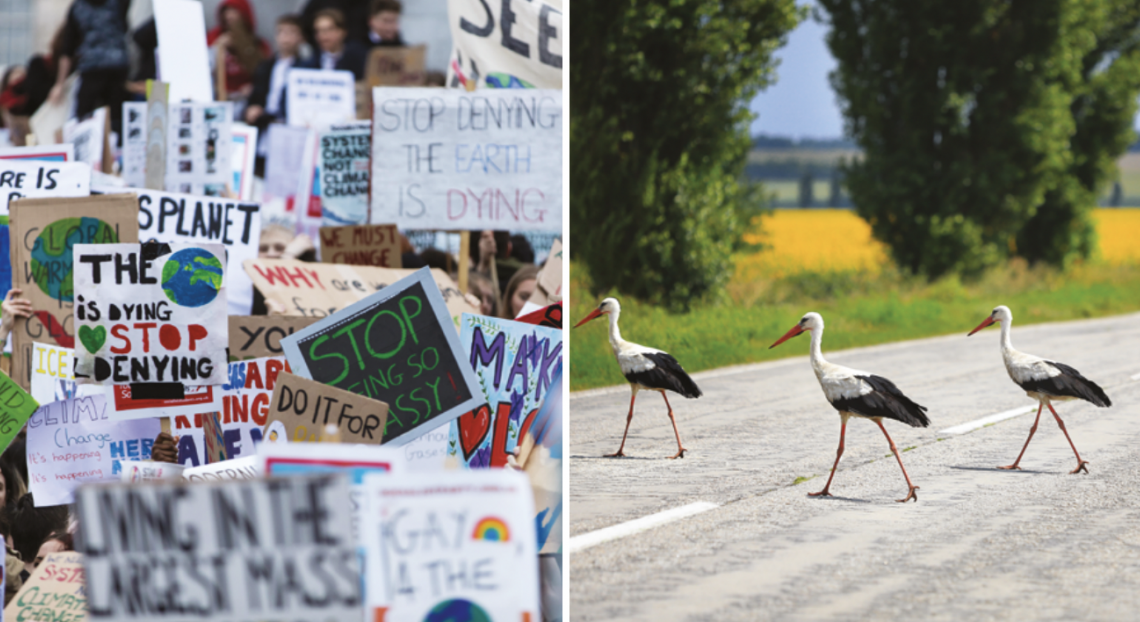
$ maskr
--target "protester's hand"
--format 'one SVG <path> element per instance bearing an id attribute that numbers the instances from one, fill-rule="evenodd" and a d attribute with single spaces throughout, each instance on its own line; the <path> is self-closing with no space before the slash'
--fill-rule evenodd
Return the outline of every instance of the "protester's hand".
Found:
<path id="1" fill-rule="evenodd" d="M 284 305 L 278 301 L 272 299 L 266 298 L 265 302 L 267 310 L 267 315 L 272 316 L 282 316 L 286 315 L 286 309 Z"/>
<path id="2" fill-rule="evenodd" d="M 479 240 L 479 261 L 477 269 L 481 272 L 488 273 L 490 269 L 490 261 L 497 253 L 497 246 L 495 241 L 493 232 L 489 230 L 483 230 Z"/>
<path id="3" fill-rule="evenodd" d="M 17 298 L 23 291 L 17 288 L 12 288 L 6 295 L 3 302 L 0 306 L 2 310 L 2 317 L 0 317 L 0 332 L 4 338 L 11 332 L 15 317 L 30 318 L 34 311 L 31 303 L 28 299 Z"/>
<path id="4" fill-rule="evenodd" d="M 178 451 L 177 446 L 176 439 L 166 432 L 160 432 L 156 438 L 151 452 L 152 460 L 156 462 L 163 462 L 177 464 Z"/>
<path id="5" fill-rule="evenodd" d="M 247 124 L 254 125 L 264 112 L 264 107 L 257 105 L 250 105 L 245 110 L 243 115 Z"/>

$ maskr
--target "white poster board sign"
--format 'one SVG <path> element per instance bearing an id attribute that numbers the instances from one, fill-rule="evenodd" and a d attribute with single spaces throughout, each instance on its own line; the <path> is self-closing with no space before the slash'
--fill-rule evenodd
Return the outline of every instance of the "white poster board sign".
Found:
<path id="1" fill-rule="evenodd" d="M 282 621 L 361 622 L 361 578 L 356 547 L 349 535 L 348 483 L 343 475 L 329 474 L 277 481 L 248 480 L 207 483 L 141 483 L 83 487 L 77 495 L 80 536 L 76 539 L 85 556 L 88 613 L 91 619 L 124 622 L 184 622 L 214 620 L 233 622 Z M 140 595 L 137 599 L 127 596 L 126 591 Z"/>
<path id="2" fill-rule="evenodd" d="M 125 461 L 120 461 L 120 481 L 128 483 L 157 480 L 181 480 L 185 466 L 164 462 L 142 461 Z"/>
<path id="3" fill-rule="evenodd" d="M 84 396 L 104 393 L 101 387 L 91 385 L 77 385 L 72 370 L 74 355 L 74 349 L 34 342 L 31 369 L 30 393 L 37 403 L 41 404 Z"/>
<path id="4" fill-rule="evenodd" d="M 168 107 L 168 118 L 165 187 L 168 191 L 200 195 L 225 196 L 234 180 L 230 157 L 232 149 L 232 121 L 233 105 L 228 102 L 208 103 L 171 103 Z"/>
<path id="5" fill-rule="evenodd" d="M 367 618 L 389 622 L 419 622 L 425 620 L 539 620 L 538 570 L 532 494 L 529 481 L 522 473 L 501 469 L 404 475 L 398 478 L 370 475 L 364 477 L 365 504 L 361 530 L 366 562 Z"/>
<path id="6" fill-rule="evenodd" d="M 63 126 L 63 141 L 74 145 L 76 161 L 86 163 L 96 169 L 101 169 L 104 155 L 105 132 L 107 121 L 107 108 L 103 107 L 94 111 L 91 116 L 84 120 L 71 119 Z"/>
<path id="7" fill-rule="evenodd" d="M 123 102 L 122 177 L 128 185 L 135 188 L 142 188 L 146 186 L 147 132 L 147 102 Z"/>
<path id="8" fill-rule="evenodd" d="M 288 125 L 316 128 L 331 124 L 348 122 L 355 119 L 355 84 L 352 72 L 341 70 L 330 71 L 315 69 L 302 69 L 294 68 L 289 70 L 287 84 L 286 101 Z"/>
<path id="9" fill-rule="evenodd" d="M 480 88 L 535 88 L 562 89 L 563 49 L 565 38 L 563 0 L 543 0 L 523 2 L 487 2 L 483 0 L 448 0 L 448 19 L 454 45 L 449 65 L 448 86 L 457 87 L 474 80 Z"/>
<path id="10" fill-rule="evenodd" d="M 88 196 L 90 192 L 91 169 L 89 165 L 79 162 L 50 162 L 0 159 L 0 215 L 7 217 L 11 200 L 21 198 L 68 197 Z"/>
<path id="11" fill-rule="evenodd" d="M 372 184 L 372 223 L 396 223 L 401 229 L 542 230 L 560 229 L 562 219 L 562 108 L 560 91 L 526 89 L 466 91 L 451 89 L 379 87 L 373 90 L 372 179 L 384 182 Z"/>
<path id="12" fill-rule="evenodd" d="M 128 192 L 137 194 L 139 205 L 139 239 L 144 241 L 155 240 L 168 243 L 197 242 L 219 243 L 225 246 L 228 258 L 226 265 L 228 314 L 233 315 L 249 315 L 253 299 L 253 282 L 241 267 L 244 260 L 257 258 L 261 227 L 261 206 L 256 203 L 219 197 L 198 196 L 144 189 L 96 188 L 97 193 L 112 194 Z"/>
<path id="13" fill-rule="evenodd" d="M 226 355 L 228 328 L 223 245 L 217 244 L 76 244 L 73 249 L 74 263 L 75 316 L 77 332 L 75 375 L 78 383 L 113 384 L 142 383 L 176 383 L 195 385 L 224 385 L 227 376 Z"/>
<path id="14" fill-rule="evenodd" d="M 193 482 L 214 481 L 245 480 L 257 479 L 261 474 L 257 464 L 258 457 L 254 455 L 247 457 L 227 460 L 220 462 L 194 467 L 185 468 L 182 473 L 183 479 Z"/>
<path id="15" fill-rule="evenodd" d="M 159 80 L 170 85 L 168 101 L 173 103 L 187 100 L 199 102 L 210 102 L 214 100 L 206 39 L 205 15 L 202 3 L 195 0 L 153 0 L 158 42 L 157 55 Z"/>

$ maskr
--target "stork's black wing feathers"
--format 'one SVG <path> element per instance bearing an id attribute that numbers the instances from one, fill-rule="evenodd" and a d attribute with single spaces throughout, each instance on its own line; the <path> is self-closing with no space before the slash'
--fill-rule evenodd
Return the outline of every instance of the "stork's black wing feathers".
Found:
<path id="1" fill-rule="evenodd" d="M 1079 398 L 1101 407 L 1111 406 L 1111 400 L 1103 390 L 1097 384 L 1081 375 L 1076 369 L 1061 363 L 1046 360 L 1044 362 L 1059 370 L 1062 374 L 1047 378 L 1029 380 L 1018 385 L 1027 391 L 1036 392 L 1051 396 Z"/>
<path id="2" fill-rule="evenodd" d="M 837 410 L 850 412 L 869 417 L 880 417 L 892 419 L 905 423 L 913 427 L 927 427 L 930 422 L 925 413 L 928 409 L 916 403 L 901 392 L 894 383 L 887 379 L 876 375 L 856 376 L 871 385 L 873 391 L 860 397 L 837 400 L 831 403 Z"/>
<path id="3" fill-rule="evenodd" d="M 626 376 L 629 381 L 653 389 L 670 390 L 688 398 L 696 398 L 702 396 L 702 391 L 671 354 L 663 352 L 644 352 L 640 354 L 654 363 L 654 368 L 643 371 L 630 373 Z"/>

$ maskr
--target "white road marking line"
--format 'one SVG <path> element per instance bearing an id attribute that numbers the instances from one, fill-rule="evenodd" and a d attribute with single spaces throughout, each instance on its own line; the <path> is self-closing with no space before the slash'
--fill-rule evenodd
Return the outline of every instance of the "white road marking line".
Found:
<path id="1" fill-rule="evenodd" d="M 719 504 L 708 502 L 696 502 L 681 507 L 675 508 L 583 534 L 570 538 L 567 549 L 567 553 L 574 553 L 605 542 L 636 534 L 662 525 L 717 508 Z"/>
<path id="2" fill-rule="evenodd" d="M 1130 375 L 1130 380 L 1140 380 L 1140 373 L 1138 373 L 1131 376 Z"/>
<path id="3" fill-rule="evenodd" d="M 939 434 L 963 434 L 984 427 L 988 425 L 1033 412 L 1035 411 L 1036 407 L 1031 405 L 1001 412 L 962 424 L 948 428 L 939 431 Z"/>

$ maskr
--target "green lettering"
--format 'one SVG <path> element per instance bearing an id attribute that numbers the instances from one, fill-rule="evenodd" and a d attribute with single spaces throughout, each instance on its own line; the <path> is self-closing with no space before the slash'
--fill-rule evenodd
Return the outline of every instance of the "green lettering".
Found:
<path id="1" fill-rule="evenodd" d="M 359 319 L 333 333 L 333 338 L 337 338 L 343 335 L 347 334 L 349 338 L 357 358 L 361 371 L 365 368 L 364 362 L 354 336 L 351 331 L 366 321 L 363 319 Z"/>
<path id="2" fill-rule="evenodd" d="M 429 382 L 426 383 L 427 386 L 433 389 L 437 409 L 442 411 L 442 407 L 438 391 L 439 384 L 442 378 L 443 377 L 437 377 L 434 384 Z"/>
<path id="3" fill-rule="evenodd" d="M 373 357 L 380 359 L 386 359 L 392 357 L 400 351 L 406 341 L 407 331 L 401 318 L 393 312 L 389 310 L 382 310 L 375 315 L 368 323 L 365 336 L 366 346 Z M 400 336 L 398 344 L 391 350 L 384 352 L 377 352 L 372 343 L 373 325 L 382 315 L 391 315 L 396 321 L 400 328 Z"/>
<path id="4" fill-rule="evenodd" d="M 412 322 L 412 318 L 417 317 L 422 311 L 422 301 L 414 296 L 407 296 L 399 300 L 399 305 L 405 321 L 412 334 L 413 342 L 418 345 L 418 340 Z M 415 302 L 416 306 L 415 313 L 410 315 L 405 303 L 408 301 Z"/>
<path id="5" fill-rule="evenodd" d="M 319 337 L 315 340 L 310 347 L 309 357 L 313 362 L 331 358 L 340 359 L 343 365 L 343 369 L 339 376 L 325 384 L 335 385 L 341 381 L 348 375 L 349 369 L 349 361 L 345 356 L 336 351 L 326 354 L 318 356 L 316 353 L 316 349 L 331 338 L 326 334 Z"/>

